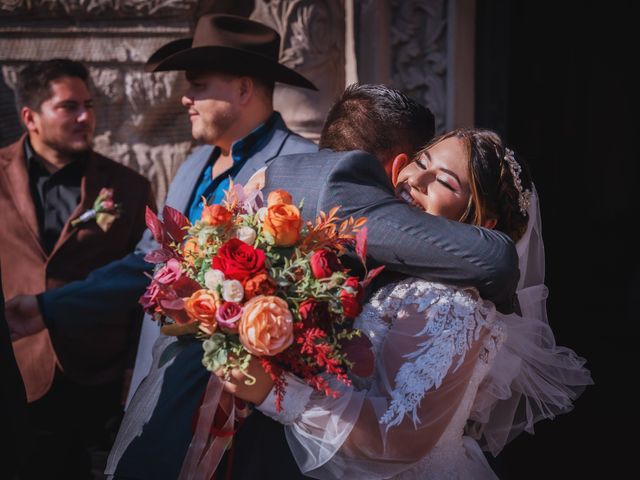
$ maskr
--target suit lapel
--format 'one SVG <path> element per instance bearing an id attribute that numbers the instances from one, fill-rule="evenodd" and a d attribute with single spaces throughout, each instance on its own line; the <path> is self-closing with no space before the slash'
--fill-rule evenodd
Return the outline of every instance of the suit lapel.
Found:
<path id="1" fill-rule="evenodd" d="M 171 189 L 167 197 L 166 204 L 178 210 L 188 216 L 191 197 L 198 183 L 210 157 L 213 151 L 213 146 L 209 145 L 205 145 L 198 150 L 194 157 L 193 162 L 189 169 L 185 170 L 183 177 L 175 182 L 175 188 Z"/>
<path id="2" fill-rule="evenodd" d="M 105 164 L 98 158 L 96 153 L 92 152 L 87 162 L 86 169 L 81 181 L 81 195 L 79 203 L 73 212 L 67 220 L 58 240 L 50 255 L 51 258 L 71 237 L 77 233 L 79 227 L 71 227 L 70 222 L 79 216 L 84 212 L 92 208 L 94 202 L 102 188 L 108 186 L 110 182 L 110 176 Z M 118 202 L 118 192 L 114 191 L 114 200 Z"/>
<path id="3" fill-rule="evenodd" d="M 195 153 L 191 164 L 188 169 L 181 170 L 181 178 L 176 178 L 172 184 L 176 187 L 170 189 L 165 203 L 187 215 L 192 195 L 213 152 L 214 147 L 206 144 Z M 265 166 L 274 158 L 280 154 L 283 145 L 290 133 L 281 118 L 277 120 L 273 128 L 270 139 L 264 147 L 249 158 L 236 176 L 235 182 L 243 184 L 247 182 L 256 171 Z"/>
<path id="4" fill-rule="evenodd" d="M 279 118 L 273 128 L 270 139 L 264 147 L 249 158 L 236 176 L 235 183 L 245 184 L 257 170 L 264 167 L 274 158 L 280 154 L 283 145 L 290 133 L 284 124 L 281 118 Z"/>
<path id="5" fill-rule="evenodd" d="M 36 212 L 32 197 L 29 182 L 29 178 L 24 153 L 24 142 L 27 135 L 24 135 L 21 140 L 8 147 L 6 156 L 3 160 L 3 166 L 9 193 L 15 206 L 27 228 L 33 241 L 37 244 L 39 249 L 44 256 L 47 256 L 42 247 L 39 231 Z"/>

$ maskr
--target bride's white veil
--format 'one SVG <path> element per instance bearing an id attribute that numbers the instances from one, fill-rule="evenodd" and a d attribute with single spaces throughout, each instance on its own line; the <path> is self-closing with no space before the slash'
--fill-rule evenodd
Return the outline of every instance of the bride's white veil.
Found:
<path id="1" fill-rule="evenodd" d="M 525 234 L 516 244 L 519 259 L 520 277 L 517 292 L 522 314 L 497 315 L 506 325 L 507 337 L 495 359 L 492 368 L 483 381 L 473 406 L 467 433 L 476 438 L 483 449 L 497 455 L 507 443 L 523 431 L 533 433 L 533 425 L 538 421 L 571 410 L 573 402 L 586 386 L 592 383 L 590 372 L 584 367 L 585 361 L 570 349 L 556 345 L 554 336 L 547 319 L 546 302 L 548 291 L 544 284 L 545 266 L 544 246 L 542 236 L 540 211 L 537 193 L 534 187 L 528 208 L 529 221 Z"/>

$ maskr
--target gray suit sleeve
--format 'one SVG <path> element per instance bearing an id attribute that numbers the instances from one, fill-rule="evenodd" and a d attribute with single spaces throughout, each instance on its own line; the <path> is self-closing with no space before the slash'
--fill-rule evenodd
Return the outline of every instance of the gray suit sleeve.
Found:
<path id="1" fill-rule="evenodd" d="M 461 286 L 476 286 L 483 298 L 493 301 L 502 313 L 511 313 L 515 307 L 515 293 L 519 276 L 517 255 L 513 242 L 502 232 L 468 225 L 427 214 L 397 199 L 384 171 L 374 157 L 362 152 L 351 152 L 339 155 L 339 160 L 333 163 L 318 199 L 318 209 L 326 211 L 333 206 L 342 205 L 342 215 L 364 216 L 368 218 L 368 253 L 373 261 L 386 265 L 389 269 L 429 280 Z"/>

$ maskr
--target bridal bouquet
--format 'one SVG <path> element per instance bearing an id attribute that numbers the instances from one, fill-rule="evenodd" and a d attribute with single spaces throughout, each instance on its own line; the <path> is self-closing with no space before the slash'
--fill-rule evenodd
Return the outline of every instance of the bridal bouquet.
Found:
<path id="1" fill-rule="evenodd" d="M 321 213 L 314 223 L 304 222 L 289 193 L 283 190 L 271 192 L 264 206 L 261 191 L 246 192 L 240 184 L 231 184 L 222 205 L 205 205 L 201 219 L 193 224 L 181 213 L 169 207 L 164 208 L 162 221 L 148 208 L 146 216 L 147 224 L 160 248 L 147 255 L 146 260 L 157 264 L 151 283 L 140 300 L 145 310 L 162 323 L 164 333 L 172 335 L 192 334 L 202 341 L 203 350 L 202 363 L 211 372 L 238 368 L 245 373 L 248 385 L 254 381 L 246 370 L 252 355 L 257 357 L 274 382 L 276 395 L 276 409 L 280 409 L 286 386 L 284 372 L 291 372 L 316 389 L 328 395 L 337 395 L 328 387 L 327 374 L 349 385 L 348 369 L 355 368 L 360 375 L 373 368 L 370 351 L 350 321 L 360 313 L 364 288 L 382 268 L 372 270 L 362 279 L 351 275 L 339 258 L 352 248 L 364 264 L 366 255 L 366 218 L 339 220 L 337 206 L 327 213 Z M 358 357 L 358 366 L 352 362 Z"/>

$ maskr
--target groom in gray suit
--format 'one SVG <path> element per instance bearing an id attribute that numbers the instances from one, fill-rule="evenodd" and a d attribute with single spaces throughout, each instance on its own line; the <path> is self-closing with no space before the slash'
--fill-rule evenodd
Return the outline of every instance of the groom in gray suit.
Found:
<path id="1" fill-rule="evenodd" d="M 276 81 L 304 88 L 317 90 L 310 81 L 278 62 L 280 36 L 276 31 L 260 23 L 243 18 L 227 15 L 204 15 L 198 21 L 192 38 L 176 40 L 163 46 L 150 57 L 146 66 L 147 71 L 184 70 L 190 86 L 181 100 L 191 119 L 193 138 L 204 144 L 184 161 L 171 183 L 165 204 L 182 212 L 193 220 L 200 218 L 203 196 L 210 205 L 220 202 L 231 178 L 243 184 L 269 160 L 279 155 L 317 151 L 317 146 L 288 129 L 279 113 L 273 109 L 273 90 Z M 78 323 L 111 324 L 115 321 L 127 321 L 127 312 L 136 306 L 149 281 L 144 272 L 151 272 L 152 264 L 145 262 L 144 256 L 157 247 L 148 229 L 133 253 L 94 271 L 84 280 L 70 283 L 61 288 L 47 291 L 35 297 L 19 298 L 29 312 L 35 312 L 30 323 L 34 334 L 45 323 L 49 328 L 73 330 Z M 159 332 L 157 325 L 147 316 L 142 323 L 141 337 L 130 392 L 134 391 L 149 369 L 151 360 L 151 347 Z"/>
<path id="2" fill-rule="evenodd" d="M 429 216 L 395 198 L 384 165 L 397 154 L 416 150 L 432 137 L 434 119 L 430 112 L 396 91 L 383 86 L 355 86 L 349 88 L 330 113 L 321 139 L 321 147 L 328 147 L 317 153 L 280 156 L 267 160 L 265 193 L 277 188 L 286 188 L 296 198 L 305 199 L 304 217 L 311 220 L 321 211 L 340 204 L 344 215 L 368 216 L 368 247 L 371 259 L 387 265 L 389 269 L 443 282 L 476 286 L 485 298 L 492 300 L 505 312 L 512 311 L 512 302 L 518 277 L 515 248 L 510 240 L 500 233 Z M 186 339 L 161 336 L 154 347 L 154 361 L 150 372 L 132 399 L 108 462 L 106 473 L 117 479 L 177 479 L 193 434 L 193 426 L 210 374 L 201 364 L 202 350 L 200 343 Z M 231 458 L 223 459 L 215 478 L 262 479 L 304 478 L 290 454 L 281 425 L 254 410 L 235 435 Z M 165 352 L 171 351 L 175 354 L 169 361 Z M 368 149 L 372 154 L 353 149 Z"/>

